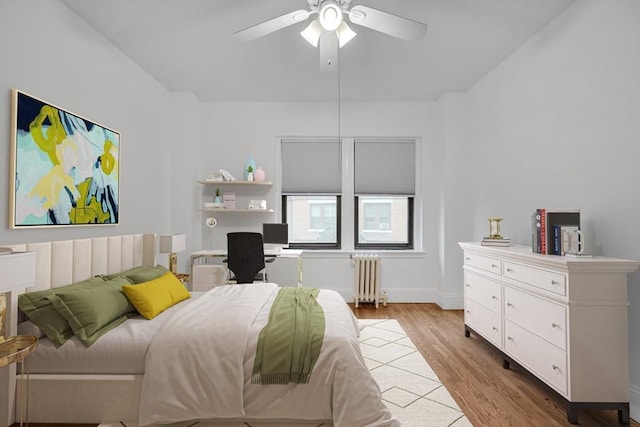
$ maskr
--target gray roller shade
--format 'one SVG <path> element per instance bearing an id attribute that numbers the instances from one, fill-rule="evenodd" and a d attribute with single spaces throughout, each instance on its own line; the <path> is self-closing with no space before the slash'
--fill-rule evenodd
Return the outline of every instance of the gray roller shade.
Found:
<path id="1" fill-rule="evenodd" d="M 378 194 L 401 195 L 413 195 L 415 191 L 415 140 L 398 140 L 378 141 L 356 140 L 354 147 L 354 190 L 356 194 Z"/>
<path id="2" fill-rule="evenodd" d="M 282 140 L 281 145 L 282 171 L 282 194 L 307 193 L 340 194 L 341 190 L 341 142 L 328 140 L 310 142 L 306 141 L 300 141 Z"/>

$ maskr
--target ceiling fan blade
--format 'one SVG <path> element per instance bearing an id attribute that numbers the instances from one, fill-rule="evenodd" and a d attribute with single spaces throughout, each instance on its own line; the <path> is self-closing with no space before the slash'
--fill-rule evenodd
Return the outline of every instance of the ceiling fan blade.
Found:
<path id="1" fill-rule="evenodd" d="M 336 33 L 323 31 L 319 40 L 319 47 L 320 69 L 323 72 L 335 70 L 338 66 L 338 39 Z"/>
<path id="2" fill-rule="evenodd" d="M 297 23 L 305 21 L 311 14 L 311 12 L 307 10 L 297 10 L 275 18 L 236 32 L 233 34 L 236 38 L 242 41 L 251 41 L 268 34 L 282 29 Z"/>
<path id="3" fill-rule="evenodd" d="M 407 41 L 416 41 L 424 35 L 428 26 L 422 23 L 388 13 L 361 5 L 356 5 L 349 12 L 349 18 L 351 22 Z"/>

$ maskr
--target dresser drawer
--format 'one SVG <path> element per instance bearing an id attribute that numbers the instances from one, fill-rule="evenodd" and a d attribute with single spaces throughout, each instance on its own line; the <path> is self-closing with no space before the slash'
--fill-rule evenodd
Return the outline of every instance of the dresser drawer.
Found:
<path id="1" fill-rule="evenodd" d="M 464 264 L 470 266 L 486 271 L 499 275 L 503 274 L 502 273 L 502 261 L 499 259 L 467 252 L 465 252 Z"/>
<path id="2" fill-rule="evenodd" d="M 474 331 L 481 335 L 488 340 L 501 349 L 503 347 L 502 342 L 502 320 L 501 316 L 497 314 L 473 300 L 469 299 L 465 299 L 465 310 L 464 314 L 465 318 L 465 324 L 474 329 Z"/>
<path id="3" fill-rule="evenodd" d="M 526 330 L 509 321 L 505 321 L 505 352 L 520 364 L 532 372 L 561 394 L 566 397 L 567 395 L 568 374 L 567 367 L 567 356 L 566 352 L 561 350 Z"/>
<path id="4" fill-rule="evenodd" d="M 465 297 L 472 299 L 490 309 L 501 316 L 502 311 L 501 284 L 492 280 L 468 271 L 465 271 Z"/>
<path id="5" fill-rule="evenodd" d="M 513 322 L 530 331 L 549 342 L 564 350 L 567 350 L 567 340 L 566 335 L 567 331 L 566 308 L 560 305 L 545 300 L 522 291 L 506 286 L 504 287 L 504 299 L 505 303 L 504 312 L 505 319 Z"/>
<path id="6" fill-rule="evenodd" d="M 504 261 L 503 276 L 530 285 L 555 293 L 561 295 L 566 295 L 566 277 L 564 274 L 556 273 L 520 264 Z"/>

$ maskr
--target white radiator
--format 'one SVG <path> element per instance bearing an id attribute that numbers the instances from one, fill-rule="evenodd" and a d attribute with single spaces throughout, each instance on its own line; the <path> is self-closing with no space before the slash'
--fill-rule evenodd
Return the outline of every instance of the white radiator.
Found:
<path id="1" fill-rule="evenodd" d="M 354 290 L 355 294 L 354 299 L 356 309 L 360 302 L 374 303 L 377 309 L 379 305 L 380 283 L 380 268 L 381 264 L 379 256 L 375 254 L 355 254 L 352 257 L 355 262 L 355 277 Z"/>

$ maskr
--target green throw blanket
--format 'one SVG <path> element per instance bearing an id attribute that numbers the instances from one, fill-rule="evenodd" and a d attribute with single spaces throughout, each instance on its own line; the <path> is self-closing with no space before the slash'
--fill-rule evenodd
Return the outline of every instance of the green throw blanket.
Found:
<path id="1" fill-rule="evenodd" d="M 258 341 L 252 379 L 252 384 L 283 384 L 294 383 L 307 384 L 314 366 L 319 356 L 324 336 L 325 326 L 324 311 L 317 301 L 319 290 L 314 288 L 300 288 L 286 287 L 280 289 L 270 312 L 268 324 L 261 330 Z"/>

